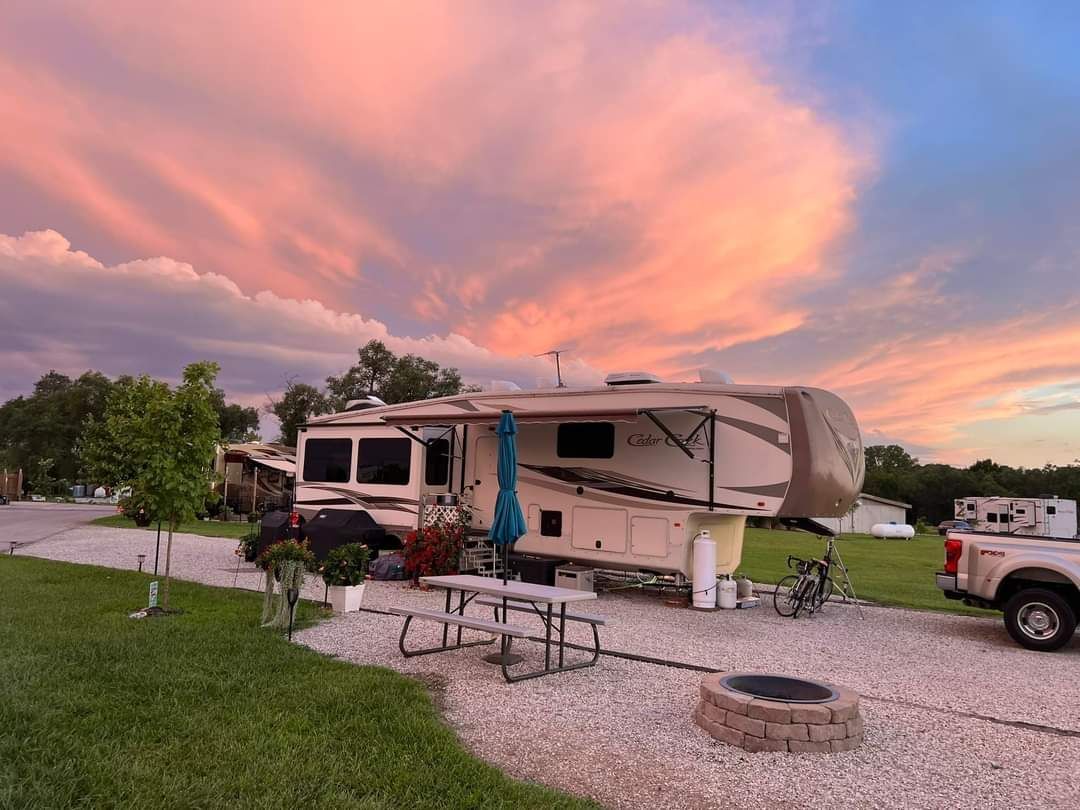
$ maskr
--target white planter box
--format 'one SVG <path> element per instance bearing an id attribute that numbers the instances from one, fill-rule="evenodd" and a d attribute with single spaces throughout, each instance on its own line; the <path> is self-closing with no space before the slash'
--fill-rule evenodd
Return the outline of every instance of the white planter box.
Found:
<path id="1" fill-rule="evenodd" d="M 333 586 L 329 588 L 329 596 L 333 609 L 337 613 L 358 612 L 362 603 L 363 594 L 366 584 L 361 584 L 356 586 Z"/>

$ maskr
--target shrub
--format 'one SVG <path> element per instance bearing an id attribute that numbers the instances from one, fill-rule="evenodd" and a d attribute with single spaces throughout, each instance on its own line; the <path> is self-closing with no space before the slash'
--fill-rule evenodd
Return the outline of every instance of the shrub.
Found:
<path id="1" fill-rule="evenodd" d="M 290 561 L 300 562 L 306 571 L 313 572 L 317 570 L 316 559 L 307 542 L 299 543 L 293 540 L 285 540 L 274 544 L 265 549 L 256 561 L 256 565 L 267 571 L 276 571 L 281 564 Z"/>
<path id="2" fill-rule="evenodd" d="M 322 578 L 328 586 L 354 586 L 363 583 L 366 573 L 370 554 L 367 546 L 359 543 L 349 543 L 330 550 L 322 567 Z"/>
<path id="3" fill-rule="evenodd" d="M 403 544 L 404 567 L 407 574 L 415 581 L 421 576 L 441 575 L 454 573 L 458 570 L 461 552 L 464 547 L 465 528 L 456 524 L 429 527 L 409 533 L 406 537 Z"/>

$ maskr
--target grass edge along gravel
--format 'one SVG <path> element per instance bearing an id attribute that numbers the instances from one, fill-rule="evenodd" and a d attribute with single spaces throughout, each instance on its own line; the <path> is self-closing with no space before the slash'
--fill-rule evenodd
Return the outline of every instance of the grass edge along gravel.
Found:
<path id="1" fill-rule="evenodd" d="M 193 520 L 180 523 L 176 528 L 175 532 L 210 537 L 218 537 L 238 540 L 247 536 L 252 530 L 252 524 L 245 522 L 230 522 Z M 91 521 L 91 525 L 125 529 L 137 529 L 156 532 L 157 528 L 156 521 L 147 527 L 138 527 L 133 520 L 117 513 L 97 518 Z M 167 531 L 167 525 L 163 522 L 162 527 L 163 537 Z"/>
<path id="2" fill-rule="evenodd" d="M 149 575 L 20 557 L 0 557 L 0 790 L 0 807 L 277 807 L 330 806 L 375 808 L 586 807 L 588 803 L 542 787 L 516 781 L 467 753 L 437 713 L 422 685 L 386 668 L 352 666 L 287 642 L 281 635 L 259 628 L 260 595 L 180 581 L 173 582 L 173 603 L 185 612 L 164 618 L 132 620 L 126 614 L 145 601 Z M 314 609 L 307 604 L 300 620 L 311 621 Z"/>

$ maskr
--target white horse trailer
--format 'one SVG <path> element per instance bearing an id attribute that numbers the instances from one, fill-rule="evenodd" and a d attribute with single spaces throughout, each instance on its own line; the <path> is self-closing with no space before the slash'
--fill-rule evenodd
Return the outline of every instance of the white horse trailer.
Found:
<path id="1" fill-rule="evenodd" d="M 723 384 L 622 382 L 597 388 L 483 392 L 395 405 L 361 403 L 361 409 L 315 418 L 299 430 L 295 508 L 309 518 L 321 508 L 365 509 L 390 534 L 399 536 L 422 525 L 424 508 L 440 495 L 455 495 L 471 507 L 473 532 L 487 533 L 498 490 L 496 425 L 503 410 L 513 412 L 518 426 L 518 492 L 529 530 L 515 545 L 515 551 L 577 562 L 597 568 L 691 575 L 693 538 L 707 528 L 717 544 L 717 573 L 732 573 L 740 562 L 745 519 L 750 516 L 802 519 L 845 514 L 860 491 L 864 470 L 862 440 L 850 408 L 836 396 L 820 389 Z"/>
<path id="2" fill-rule="evenodd" d="M 1075 500 L 1044 496 L 1035 498 L 986 497 L 970 497 L 955 500 L 955 517 L 971 524 L 977 531 L 1062 538 L 1072 538 L 1077 536 L 1077 504 Z"/>

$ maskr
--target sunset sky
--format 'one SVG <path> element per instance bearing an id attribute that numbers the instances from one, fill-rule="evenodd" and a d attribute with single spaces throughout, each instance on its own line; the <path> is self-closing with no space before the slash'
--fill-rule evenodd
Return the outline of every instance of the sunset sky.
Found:
<path id="1" fill-rule="evenodd" d="M 869 443 L 899 441 L 923 459 L 965 464 L 983 456 L 1014 464 L 1069 463 L 1080 454 L 1080 5 L 1068 3 L 694 2 L 208 2 L 147 4 L 117 0 L 95 3 L 8 0 L 0 17 L 0 398 L 25 393 L 46 369 L 176 376 L 183 363 L 206 358 L 222 363 L 221 385 L 241 402 L 260 406 L 292 376 L 315 383 L 346 368 L 369 337 L 458 367 L 474 383 L 508 378 L 528 388 L 552 378 L 550 363 L 531 354 L 566 348 L 568 382 L 593 383 L 610 370 L 646 369 L 670 379 L 694 379 L 701 366 L 727 370 L 738 382 L 821 385 L 850 401 Z"/>

